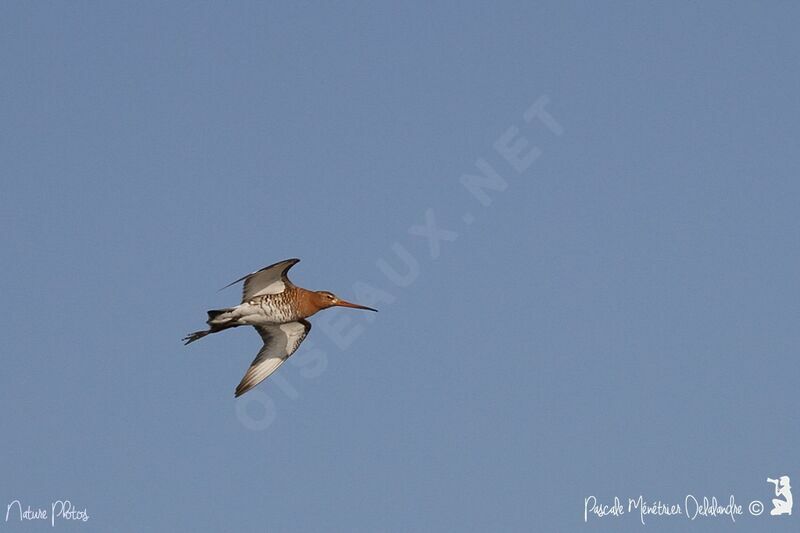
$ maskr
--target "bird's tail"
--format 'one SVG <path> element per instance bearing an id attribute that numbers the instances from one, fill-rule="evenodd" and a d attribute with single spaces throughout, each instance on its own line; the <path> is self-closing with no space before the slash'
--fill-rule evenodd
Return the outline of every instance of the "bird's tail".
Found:
<path id="1" fill-rule="evenodd" d="M 209 334 L 225 330 L 240 325 L 235 323 L 235 319 L 231 314 L 232 308 L 215 310 L 209 310 L 207 323 L 211 327 L 207 330 L 197 331 L 189 334 L 182 339 L 185 345 L 189 344 L 204 337 Z"/>
<path id="2" fill-rule="evenodd" d="M 210 310 L 207 312 L 208 316 L 207 324 L 213 327 L 212 328 L 216 325 L 223 325 L 233 320 L 232 312 L 235 308 L 226 308 L 224 309 Z"/>

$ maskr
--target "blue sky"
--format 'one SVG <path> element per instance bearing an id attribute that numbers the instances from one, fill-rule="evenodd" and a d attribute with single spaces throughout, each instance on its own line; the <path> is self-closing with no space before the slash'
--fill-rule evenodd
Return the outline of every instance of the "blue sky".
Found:
<path id="1" fill-rule="evenodd" d="M 795 517 L 749 516 L 746 503 L 773 497 L 765 477 L 800 476 L 796 408 L 800 246 L 797 216 L 800 125 L 797 8 L 789 3 L 426 3 L 405 4 L 4 2 L 0 7 L 0 216 L 3 223 L 2 326 L 0 502 L 44 507 L 65 497 L 90 514 L 88 523 L 56 523 L 59 529 L 84 531 L 574 531 L 796 530 Z M 216 290 L 247 272 L 291 256 L 303 259 L 292 271 L 293 282 L 380 307 L 377 316 L 344 309 L 319 314 L 303 348 L 272 378 L 237 401 L 232 392 L 261 344 L 256 333 L 238 328 L 184 348 L 179 338 L 204 325 L 205 310 L 236 304 L 239 289 Z M 584 520 L 584 498 L 609 500 L 643 494 L 647 500 L 683 503 L 686 494 L 738 500 L 746 509 L 735 525 L 724 519 L 653 518 L 643 527 L 634 516 Z M 484 204 L 462 184 L 480 160 L 497 172 Z M 520 154 L 539 154 L 518 172 L 496 148 L 497 139 L 523 143 Z M 0 521 L 2 531 L 46 530 L 49 524 Z M 524 111 L 543 101 L 558 130 Z"/>

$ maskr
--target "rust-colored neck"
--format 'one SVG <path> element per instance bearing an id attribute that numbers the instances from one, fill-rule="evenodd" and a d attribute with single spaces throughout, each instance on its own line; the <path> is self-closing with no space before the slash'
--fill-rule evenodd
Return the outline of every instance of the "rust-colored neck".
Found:
<path id="1" fill-rule="evenodd" d="M 296 303 L 298 311 L 302 318 L 308 318 L 324 308 L 328 307 L 320 295 L 315 292 L 299 287 L 293 287 L 293 298 Z"/>

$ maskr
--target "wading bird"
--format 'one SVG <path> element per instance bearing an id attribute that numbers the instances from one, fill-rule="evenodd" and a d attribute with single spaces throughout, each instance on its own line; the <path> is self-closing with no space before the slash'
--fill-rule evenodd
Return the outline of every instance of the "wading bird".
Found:
<path id="1" fill-rule="evenodd" d="M 270 375 L 296 351 L 311 329 L 311 324 L 305 319 L 324 309 L 336 306 L 378 311 L 372 308 L 348 302 L 327 291 L 310 291 L 294 285 L 287 277 L 287 273 L 300 259 L 287 259 L 240 278 L 225 287 L 244 281 L 242 303 L 235 307 L 208 311 L 208 330 L 193 332 L 182 339 L 187 345 L 209 334 L 244 325 L 253 326 L 263 339 L 264 344 L 236 389 L 234 396 L 238 397 L 254 387 Z"/>

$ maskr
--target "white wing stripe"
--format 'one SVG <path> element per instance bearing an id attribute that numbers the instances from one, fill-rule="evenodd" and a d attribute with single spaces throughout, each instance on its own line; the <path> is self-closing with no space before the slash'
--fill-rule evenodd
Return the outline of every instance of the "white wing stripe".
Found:
<path id="1" fill-rule="evenodd" d="M 247 275 L 233 282 L 225 287 L 225 288 L 244 280 L 242 303 L 256 296 L 268 294 L 278 294 L 284 291 L 287 283 L 290 283 L 286 275 L 289 269 L 300 260 L 295 258 L 286 260 L 279 262 Z"/>
<path id="2" fill-rule="evenodd" d="M 240 396 L 257 385 L 271 374 L 290 356 L 295 352 L 306 336 L 311 327 L 310 323 L 304 320 L 297 322 L 293 322 L 277 325 L 255 327 L 264 339 L 264 344 L 236 389 L 236 397 Z"/>

